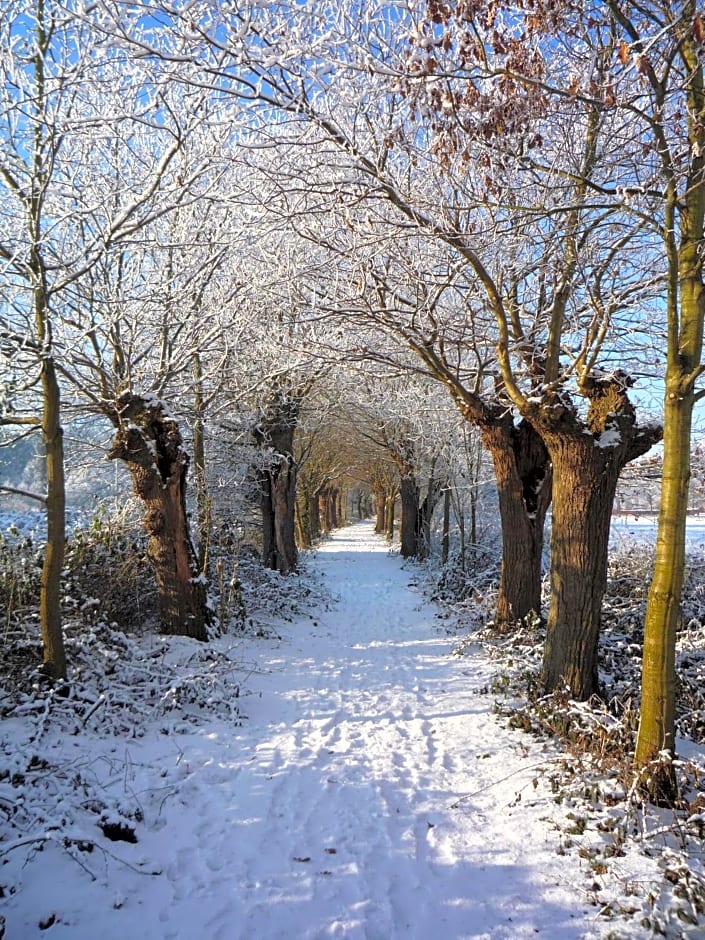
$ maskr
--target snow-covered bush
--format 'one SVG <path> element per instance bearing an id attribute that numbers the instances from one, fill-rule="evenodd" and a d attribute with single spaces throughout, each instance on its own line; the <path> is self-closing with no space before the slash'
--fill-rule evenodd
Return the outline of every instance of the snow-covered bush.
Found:
<path id="1" fill-rule="evenodd" d="M 88 527 L 74 531 L 67 544 L 65 563 L 65 592 L 64 603 L 68 613 L 77 613 L 87 624 L 99 621 L 113 623 L 129 633 L 142 633 L 155 626 L 157 618 L 157 600 L 153 572 L 145 556 L 145 537 L 135 519 L 127 511 L 114 517 L 103 513 L 96 514 Z"/>

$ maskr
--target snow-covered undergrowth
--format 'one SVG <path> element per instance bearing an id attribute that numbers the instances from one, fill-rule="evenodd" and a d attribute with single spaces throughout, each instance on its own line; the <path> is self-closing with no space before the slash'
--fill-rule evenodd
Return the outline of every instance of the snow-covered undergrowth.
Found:
<path id="1" fill-rule="evenodd" d="M 593 902 L 606 921 L 614 922 L 613 938 L 620 938 L 632 929 L 643 930 L 643 936 L 698 937 L 705 935 L 705 651 L 705 555 L 692 551 L 683 605 L 683 626 L 678 636 L 677 668 L 679 688 L 677 721 L 679 759 L 674 763 L 680 790 L 676 808 L 658 808 L 644 801 L 629 759 L 635 744 L 638 721 L 643 622 L 653 551 L 642 542 L 623 541 L 611 556 L 600 646 L 600 698 L 587 703 L 572 702 L 566 694 L 543 696 L 537 691 L 544 636 L 540 623 L 497 632 L 492 625 L 477 628 L 491 617 L 491 599 L 471 593 L 456 604 L 445 597 L 444 617 L 461 636 L 455 651 L 462 658 L 480 640 L 496 667 L 486 690 L 495 696 L 497 716 L 511 726 L 561 747 L 561 757 L 538 773 L 553 791 L 556 804 L 563 808 L 559 852 L 576 853 L 594 871 Z"/>

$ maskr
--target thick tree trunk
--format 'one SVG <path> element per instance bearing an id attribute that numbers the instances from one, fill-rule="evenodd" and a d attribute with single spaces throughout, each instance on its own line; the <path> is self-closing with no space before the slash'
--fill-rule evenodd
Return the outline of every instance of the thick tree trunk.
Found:
<path id="1" fill-rule="evenodd" d="M 558 439 L 549 446 L 553 467 L 553 494 L 551 544 L 551 596 L 542 677 L 546 690 L 554 690 L 567 686 L 573 698 L 585 700 L 598 691 L 597 656 L 602 600 L 606 584 L 610 520 L 614 495 L 622 464 L 621 460 L 606 460 L 604 450 L 596 446 L 590 435 Z"/>
<path id="2" fill-rule="evenodd" d="M 401 514 L 400 553 L 403 558 L 417 557 L 419 536 L 419 492 L 415 478 L 411 473 L 401 476 L 400 490 L 401 502 Z"/>
<path id="3" fill-rule="evenodd" d="M 207 602 L 207 581 L 201 573 L 190 533 L 186 511 L 185 496 L 188 458 L 182 446 L 182 439 L 176 422 L 166 416 L 160 401 L 126 393 L 120 399 L 116 419 L 118 426 L 109 457 L 125 461 L 131 474 L 134 490 L 145 506 L 144 524 L 148 537 L 148 556 L 154 569 L 159 598 L 161 627 L 165 633 L 207 640 L 207 628 L 211 618 Z"/>
<path id="4" fill-rule="evenodd" d="M 328 530 L 331 531 L 339 527 L 338 507 L 339 505 L 339 490 L 335 487 L 328 487 L 326 494 L 326 510 Z"/>
<path id="5" fill-rule="evenodd" d="M 542 434 L 553 464 L 553 497 L 551 551 L 551 600 L 542 673 L 543 684 L 547 692 L 567 687 L 573 698 L 583 700 L 598 692 L 597 659 L 601 608 L 606 582 L 610 520 L 615 491 L 620 473 L 628 462 L 645 453 L 661 438 L 661 427 L 638 427 L 626 392 L 632 380 L 620 373 L 584 380 L 583 391 L 591 400 L 586 423 L 572 408 L 548 407 Z"/>
<path id="6" fill-rule="evenodd" d="M 278 390 L 270 400 L 267 416 L 254 432 L 254 436 L 260 447 L 267 448 L 260 473 L 260 500 L 262 520 L 262 551 L 263 563 L 268 567 L 285 575 L 296 570 L 298 559 L 295 535 L 296 487 L 297 470 L 293 449 L 299 402 L 297 398 Z"/>
<path id="7" fill-rule="evenodd" d="M 61 615 L 61 574 L 63 567 L 65 540 L 65 484 L 63 438 L 60 416 L 60 392 L 53 361 L 47 357 L 42 364 L 41 379 L 43 402 L 42 434 L 44 442 L 47 479 L 47 541 L 41 576 L 40 591 L 40 618 L 43 646 L 43 669 L 52 678 L 66 678 L 66 664 Z"/>
<path id="8" fill-rule="evenodd" d="M 285 575 L 295 570 L 298 562 L 298 555 L 296 547 L 295 530 L 296 469 L 293 457 L 290 453 L 289 456 L 279 455 L 260 474 L 260 490 L 263 536 L 263 562 L 265 566 Z"/>
<path id="9" fill-rule="evenodd" d="M 503 547 L 500 580 L 495 618 L 498 624 L 520 621 L 530 616 L 541 614 L 541 570 L 545 516 L 551 500 L 551 468 L 547 451 L 539 436 L 526 421 L 515 424 L 510 414 L 481 427 L 482 442 L 492 457 L 496 478 Z"/>
<path id="10" fill-rule="evenodd" d="M 276 554 L 276 569 L 282 574 L 288 574 L 296 569 L 298 559 L 295 538 L 296 467 L 293 458 L 290 454 L 286 459 L 281 461 L 269 471 L 272 489 L 272 501 L 274 509 L 274 519 Z"/>

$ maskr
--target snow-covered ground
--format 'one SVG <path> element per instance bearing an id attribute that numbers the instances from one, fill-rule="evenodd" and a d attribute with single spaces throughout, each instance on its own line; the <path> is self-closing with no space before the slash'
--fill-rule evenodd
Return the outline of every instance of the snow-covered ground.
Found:
<path id="1" fill-rule="evenodd" d="M 613 515 L 611 526 L 611 542 L 613 547 L 635 540 L 652 544 L 656 541 L 657 524 L 658 520 L 657 515 L 647 516 L 637 516 L 626 514 Z M 686 529 L 686 541 L 689 551 L 705 546 L 705 517 L 701 514 L 693 515 L 688 517 Z"/>
<path id="2" fill-rule="evenodd" d="M 410 575 L 364 522 L 335 533 L 310 563 L 330 595 L 312 614 L 277 626 L 278 638 L 221 638 L 216 644 L 245 718 L 205 711 L 191 721 L 171 718 L 162 708 L 130 729 L 129 703 L 119 739 L 91 728 L 100 700 L 77 727 L 61 728 L 28 708 L 27 717 L 8 717 L 0 727 L 4 774 L 0 772 L 0 907 L 7 921 L 6 940 L 139 940 L 262 940 L 341 937 L 350 940 L 457 940 L 461 938 L 567 940 L 605 935 L 611 925 L 599 916 L 594 871 L 577 853 L 564 853 L 555 819 L 560 810 L 537 769 L 555 756 L 535 739 L 501 725 L 493 714 L 492 667 L 478 647 L 452 657 L 455 641 L 440 629 L 435 608 L 409 585 Z M 187 642 L 143 639 L 146 656 L 180 659 L 186 671 L 194 648 Z M 112 821 L 93 804 L 97 793 L 115 810 L 115 825 L 133 829 L 137 842 L 109 841 L 98 824 Z M 32 821 L 32 790 L 56 799 L 47 822 Z M 21 831 L 5 825 L 9 800 L 27 800 Z M 613 937 L 648 936 L 640 926 L 625 924 Z M 28 769 L 11 785 L 11 770 L 33 753 Z M 624 858 L 624 879 L 638 878 Z M 83 788 L 84 804 L 74 802 Z"/>

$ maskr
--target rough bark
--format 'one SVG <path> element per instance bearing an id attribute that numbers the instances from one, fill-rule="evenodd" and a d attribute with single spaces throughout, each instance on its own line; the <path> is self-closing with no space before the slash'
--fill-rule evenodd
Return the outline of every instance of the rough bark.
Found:
<path id="1" fill-rule="evenodd" d="M 551 599 L 547 623 L 547 633 L 542 678 L 547 691 L 568 686 L 572 697 L 585 700 L 598 691 L 597 656 L 602 598 L 606 587 L 607 551 L 612 503 L 621 466 L 620 460 L 605 460 L 605 455 L 590 437 L 553 440 L 550 449 L 553 466 L 553 498 L 551 540 Z"/>
<path id="2" fill-rule="evenodd" d="M 201 574 L 187 519 L 185 497 L 188 462 L 177 423 L 165 414 L 162 403 L 155 399 L 140 396 L 127 392 L 121 397 L 114 418 L 118 428 L 108 457 L 125 461 L 130 472 L 135 493 L 145 506 L 144 524 L 148 539 L 148 556 L 154 569 L 159 598 L 161 628 L 165 633 L 205 640 L 211 616 L 207 601 L 206 580 Z"/>
<path id="3" fill-rule="evenodd" d="M 295 536 L 296 467 L 292 455 L 287 455 L 286 459 L 279 460 L 268 472 L 274 512 L 274 537 L 276 556 L 276 569 L 282 574 L 288 574 L 297 568 L 297 552 Z"/>
<path id="4" fill-rule="evenodd" d="M 400 555 L 405 558 L 416 557 L 418 552 L 419 532 L 419 490 L 414 476 L 409 470 L 401 476 L 400 488 L 401 510 Z"/>
<path id="5" fill-rule="evenodd" d="M 298 555 L 295 536 L 295 518 L 297 469 L 293 447 L 300 400 L 278 389 L 272 396 L 267 408 L 265 417 L 254 432 L 255 439 L 264 452 L 262 465 L 259 474 L 262 527 L 262 559 L 266 566 L 285 575 L 295 571 L 298 563 Z"/>
<path id="6" fill-rule="evenodd" d="M 572 698 L 583 700 L 598 692 L 597 657 L 601 608 L 606 582 L 610 520 L 616 487 L 621 470 L 628 462 L 645 453 L 661 438 L 661 428 L 638 426 L 626 393 L 630 380 L 619 373 L 609 377 L 586 381 L 583 391 L 592 400 L 586 423 L 573 410 L 557 404 L 550 411 L 551 421 L 543 425 L 543 437 L 553 465 L 553 496 L 551 550 L 551 599 L 542 672 L 543 685 L 548 692 L 567 687 Z M 556 420 L 556 414 L 562 409 L 564 413 Z"/>
<path id="7" fill-rule="evenodd" d="M 528 422 L 522 421 L 516 424 L 510 414 L 494 414 L 490 420 L 480 426 L 481 440 L 492 458 L 496 479 L 503 549 L 497 605 L 495 616 L 496 623 L 503 624 L 523 620 L 528 617 L 541 615 L 541 569 L 545 516 L 551 501 L 551 468 L 548 453 L 542 441 Z"/>
<path id="8" fill-rule="evenodd" d="M 263 536 L 262 556 L 264 565 L 285 575 L 296 570 L 298 559 L 295 536 L 296 468 L 293 456 L 290 452 L 288 455 L 278 454 L 270 459 L 269 465 L 260 472 L 260 492 Z"/>

